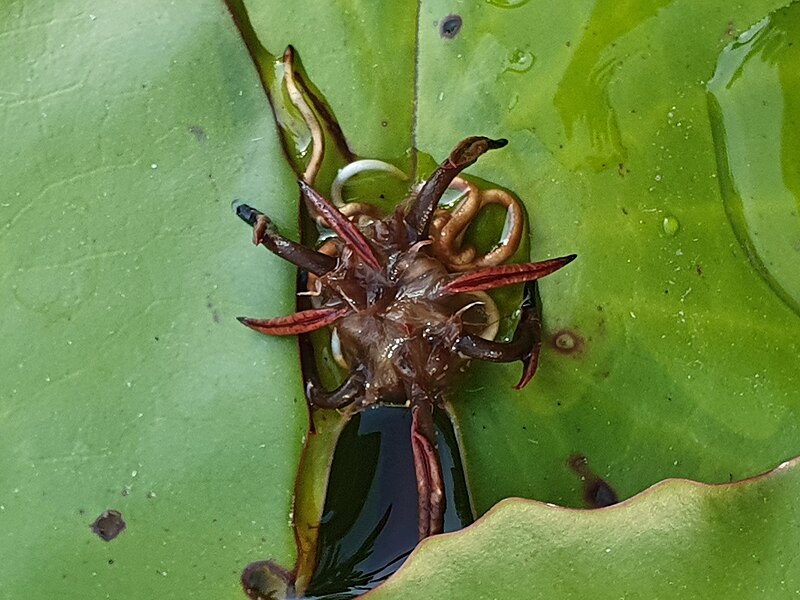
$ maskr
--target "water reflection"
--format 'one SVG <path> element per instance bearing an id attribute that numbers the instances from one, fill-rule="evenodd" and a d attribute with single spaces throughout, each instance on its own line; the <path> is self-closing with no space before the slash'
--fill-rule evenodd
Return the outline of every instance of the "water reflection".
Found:
<path id="1" fill-rule="evenodd" d="M 406 408 L 386 406 L 368 410 L 355 416 L 342 433 L 335 451 L 320 530 L 317 566 L 306 593 L 308 597 L 323 597 L 329 600 L 351 598 L 374 587 L 396 571 L 417 543 L 417 491 L 410 440 L 411 414 Z M 446 414 L 437 410 L 436 424 L 447 498 L 445 517 L 445 531 L 458 530 L 473 521 L 453 428 Z"/>
<path id="2" fill-rule="evenodd" d="M 800 70 L 800 3 L 793 4 L 772 14 L 758 23 L 725 48 L 718 61 L 715 75 L 708 85 L 710 111 L 718 163 L 721 191 L 730 222 L 751 263 L 773 289 L 796 313 L 800 314 L 800 214 Z"/>
<path id="3" fill-rule="evenodd" d="M 624 162 L 627 156 L 615 111 L 609 95 L 609 86 L 620 62 L 625 58 L 616 48 L 619 41 L 653 17 L 674 0 L 657 0 L 650 2 L 598 0 L 584 28 L 581 39 L 570 41 L 570 47 L 575 47 L 574 53 L 554 98 L 554 104 L 560 114 L 568 140 L 586 139 L 591 152 L 584 159 L 596 172 L 609 165 L 617 165 Z"/>

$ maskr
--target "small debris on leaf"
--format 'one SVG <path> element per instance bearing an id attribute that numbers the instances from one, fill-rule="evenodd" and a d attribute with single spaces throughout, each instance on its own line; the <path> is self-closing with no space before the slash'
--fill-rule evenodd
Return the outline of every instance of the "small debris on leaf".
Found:
<path id="1" fill-rule="evenodd" d="M 101 514 L 94 522 L 91 526 L 92 531 L 102 539 L 107 542 L 116 538 L 126 528 L 126 524 L 120 512 L 116 510 L 110 509 Z"/>

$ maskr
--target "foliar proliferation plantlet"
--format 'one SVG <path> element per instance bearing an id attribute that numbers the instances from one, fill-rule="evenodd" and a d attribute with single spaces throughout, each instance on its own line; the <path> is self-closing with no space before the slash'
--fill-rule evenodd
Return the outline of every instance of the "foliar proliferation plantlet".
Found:
<path id="1" fill-rule="evenodd" d="M 480 191 L 458 175 L 487 151 L 505 146 L 507 141 L 472 136 L 460 142 L 445 161 L 390 214 L 384 216 L 371 204 L 337 202 L 335 183 L 332 203 L 305 181 L 299 181 L 301 194 L 312 216 L 335 234 L 317 251 L 284 238 L 266 215 L 246 204 L 237 205 L 237 215 L 254 228 L 253 240 L 307 273 L 311 307 L 288 316 L 266 319 L 240 318 L 241 323 L 261 333 L 280 336 L 303 334 L 329 326 L 334 357 L 350 373 L 339 387 L 325 390 L 314 377 L 307 384 L 307 398 L 312 408 L 362 410 L 380 403 L 407 405 L 412 412 L 411 441 L 417 486 L 419 538 L 442 532 L 445 498 L 442 471 L 436 445 L 433 411 L 471 358 L 500 362 L 522 361 L 524 369 L 516 389 L 526 386 L 536 371 L 541 340 L 541 313 L 533 282 L 569 264 L 576 255 L 523 264 L 503 264 L 518 248 L 523 232 L 523 212 L 517 200 L 503 190 Z M 493 250 L 479 257 L 473 247 L 462 247 L 464 232 L 486 203 L 502 204 L 508 211 L 503 239 Z M 518 326 L 510 341 L 495 341 L 500 315 L 487 290 L 525 282 L 526 293 Z M 455 187 L 464 197 L 452 211 L 438 207 L 445 190 Z"/>

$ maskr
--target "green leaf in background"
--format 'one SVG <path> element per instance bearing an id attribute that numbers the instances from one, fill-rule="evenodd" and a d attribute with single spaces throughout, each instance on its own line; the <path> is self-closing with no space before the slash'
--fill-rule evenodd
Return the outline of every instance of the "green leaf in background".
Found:
<path id="1" fill-rule="evenodd" d="M 429 539 L 419 546 L 407 564 L 389 581 L 364 597 L 370 600 L 388 600 L 396 598 L 460 598 L 481 599 L 510 598 L 575 600 L 590 597 L 598 600 L 637 599 L 788 598 L 800 593 L 800 568 L 795 550 L 800 533 L 800 511 L 796 499 L 800 493 L 800 466 L 796 458 L 764 476 L 738 483 L 710 486 L 683 480 L 671 480 L 657 485 L 633 499 L 613 507 L 592 511 L 578 511 L 520 499 L 505 500 L 467 530 Z"/>
<path id="2" fill-rule="evenodd" d="M 441 132 L 457 137 L 477 130 L 510 138 L 509 153 L 489 155 L 473 171 L 514 190 L 526 202 L 532 223 L 532 257 L 577 252 L 579 258 L 567 270 L 540 283 L 548 340 L 538 375 L 522 394 L 504 390 L 498 381 L 512 381 L 517 369 L 477 365 L 455 404 L 469 479 L 479 515 L 504 496 L 524 496 L 571 506 L 583 506 L 581 479 L 566 464 L 573 453 L 588 457 L 591 467 L 625 498 L 666 477 L 686 477 L 703 481 L 728 481 L 757 474 L 800 452 L 798 431 L 800 319 L 754 269 L 732 228 L 720 190 L 715 145 L 708 116 L 706 84 L 730 40 L 782 3 L 750 2 L 734 10 L 728 3 L 675 1 L 655 3 L 589 1 L 567 12 L 556 2 L 530 2 L 511 10 L 477 2 L 458 10 L 465 25 L 454 40 L 442 40 L 432 22 L 452 10 L 434 2 L 422 5 L 417 144 L 437 156 L 448 146 Z M 769 93 L 797 98 L 798 86 L 778 85 Z M 779 237 L 797 240 L 796 221 L 786 221 Z M 530 68 L 521 73 L 515 66 L 520 52 L 530 54 Z M 783 270 L 784 284 L 800 281 L 800 270 Z M 797 131 L 797 119 L 786 111 L 788 127 Z M 800 16 L 794 4 L 787 19 L 796 23 Z"/>
<path id="3" fill-rule="evenodd" d="M 476 133 L 508 137 L 510 147 L 482 158 L 469 172 L 512 189 L 525 201 L 532 221 L 534 259 L 576 251 L 580 258 L 566 271 L 541 282 L 548 342 L 538 376 L 522 394 L 511 390 L 517 366 L 476 365 L 453 400 L 475 506 L 479 514 L 503 497 L 521 495 L 574 506 L 583 506 L 581 479 L 568 466 L 569 457 L 580 453 L 625 498 L 666 477 L 687 477 L 707 481 L 727 481 L 754 475 L 798 453 L 798 316 L 753 265 L 731 222 L 718 175 L 718 160 L 727 161 L 725 146 L 713 137 L 706 85 L 739 32 L 768 17 L 785 3 L 764 0 L 733 8 L 724 3 L 676 1 L 653 3 L 585 2 L 566 10 L 556 2 L 513 3 L 513 9 L 486 2 L 454 7 L 440 2 L 423 2 L 418 10 L 416 67 L 405 44 L 407 20 L 383 12 L 378 23 L 367 6 L 335 12 L 298 3 L 301 23 L 264 1 L 247 4 L 255 27 L 265 45 L 279 47 L 291 41 L 300 52 L 310 78 L 326 96 L 357 155 L 397 155 L 397 150 L 385 150 L 385 121 L 403 113 L 407 74 L 417 69 L 410 123 L 415 147 L 434 156 L 445 156 L 454 140 Z M 384 78 L 386 63 L 372 58 L 373 48 L 385 56 L 387 44 L 371 37 L 396 22 L 399 42 L 392 57 L 409 57 L 408 67 Z M 787 36 L 777 37 L 774 63 L 791 74 L 792 51 L 780 53 Z M 799 91 L 786 74 L 771 89 L 776 97 L 794 98 Z M 782 285 L 794 290 L 800 271 L 783 268 Z M 443 35 L 442 26 L 457 16 L 462 25 L 453 38 Z M 796 221 L 786 218 L 780 238 L 797 239 Z M 794 4 L 774 18 L 793 23 L 799 18 Z M 790 266 L 799 251 L 791 243 L 781 259 Z M 777 162 L 792 173 L 790 149 Z M 790 133 L 797 122 L 788 111 L 783 113 Z M 354 66 L 378 70 L 371 78 Z M 341 40 L 359 40 L 340 51 Z"/>
<path id="4" fill-rule="evenodd" d="M 708 83 L 711 121 L 716 144 L 723 202 L 735 233 L 752 264 L 773 289 L 796 313 L 800 314 L 800 280 L 796 263 L 800 252 L 800 211 L 797 206 L 800 195 L 800 105 L 800 47 L 794 43 L 800 33 L 799 7 L 794 5 L 759 21 L 721 54 L 713 80 Z"/>
<path id="5" fill-rule="evenodd" d="M 330 103 L 355 154 L 403 163 L 411 147 L 440 160 L 461 137 L 478 134 L 509 138 L 510 147 L 484 157 L 467 173 L 513 190 L 525 203 L 531 219 L 533 260 L 577 251 L 580 259 L 541 285 L 547 341 L 538 375 L 524 392 L 513 392 L 519 366 L 476 365 L 452 399 L 472 497 L 479 515 L 505 496 L 522 496 L 573 506 L 583 506 L 581 477 L 567 463 L 577 453 L 624 499 L 669 476 L 722 482 L 754 475 L 800 453 L 798 354 L 798 221 L 796 35 L 800 4 L 765 0 L 734 6 L 723 2 L 586 0 L 569 6 L 550 0 L 454 3 L 294 2 L 247 2 L 256 31 L 270 53 L 295 45 L 310 79 Z M 259 338 L 234 322 L 235 315 L 276 316 L 293 310 L 294 269 L 248 244 L 249 232 L 230 214 L 229 201 L 241 196 L 269 213 L 287 235 L 296 236 L 297 195 L 266 100 L 240 38 L 220 1 L 131 4 L 10 2 L 0 12 L 0 102 L 4 143 L 0 148 L 0 274 L 3 278 L 0 365 L 0 551 L 0 597 L 242 598 L 238 577 L 247 562 L 268 558 L 290 566 L 296 557 L 289 513 L 297 464 L 307 421 L 294 341 Z M 576 551 L 586 527 L 644 531 L 652 522 L 683 524 L 682 501 L 691 509 L 698 489 L 704 511 L 693 523 L 724 545 L 767 542 L 721 528 L 717 514 L 749 531 L 764 518 L 775 538 L 757 558 L 780 568 L 783 549 L 797 546 L 796 516 L 782 499 L 797 496 L 794 469 L 782 475 L 734 488 L 696 488 L 670 483 L 631 505 L 596 513 L 552 512 L 538 505 L 509 505 L 465 535 L 496 536 L 491 558 L 507 558 L 527 544 Z M 121 511 L 128 528 L 110 542 L 101 541 L 88 526 L 108 508 Z M 636 539 L 618 538 L 622 557 L 644 557 Z M 715 548 L 699 537 L 687 569 Z M 476 595 L 500 576 L 463 580 Z M 529 589 L 525 580 L 509 579 L 509 593 Z M 562 566 L 562 585 L 584 585 Z M 404 596 L 431 597 L 418 582 Z M 647 582 L 646 562 L 630 574 Z"/>
<path id="6" fill-rule="evenodd" d="M 291 340 L 266 340 L 244 329 L 235 316 L 283 314 L 294 307 L 294 269 L 250 244 L 251 233 L 230 211 L 234 197 L 273 198 L 270 214 L 289 235 L 296 235 L 296 187 L 280 153 L 273 119 L 249 60 L 224 5 L 215 1 L 168 3 L 150 1 L 131 3 L 81 2 L 6 2 L 0 12 L 0 101 L 3 135 L 0 151 L 0 253 L 2 257 L 0 387 L 0 598 L 243 598 L 238 576 L 247 563 L 269 556 L 291 565 L 295 552 L 290 517 L 292 489 L 307 418 L 295 343 Z M 119 510 L 128 526 L 115 540 L 104 542 L 90 530 L 90 524 L 107 509 Z"/>

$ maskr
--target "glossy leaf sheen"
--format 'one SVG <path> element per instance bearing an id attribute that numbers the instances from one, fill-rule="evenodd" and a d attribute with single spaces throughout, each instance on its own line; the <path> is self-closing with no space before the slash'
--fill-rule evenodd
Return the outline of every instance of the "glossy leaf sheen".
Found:
<path id="1" fill-rule="evenodd" d="M 311 78 L 324 93 L 357 155 L 396 156 L 396 120 L 411 124 L 412 143 L 439 162 L 456 140 L 476 134 L 509 139 L 508 147 L 486 155 L 466 172 L 511 189 L 525 202 L 531 217 L 533 258 L 577 253 L 580 259 L 541 282 L 545 339 L 539 373 L 523 392 L 511 390 L 519 367 L 474 364 L 465 383 L 450 397 L 458 420 L 470 488 L 480 514 L 506 496 L 525 496 L 572 506 L 584 506 L 582 478 L 568 467 L 568 457 L 580 453 L 623 499 L 666 477 L 686 477 L 706 481 L 728 481 L 754 475 L 800 452 L 798 432 L 800 325 L 797 314 L 756 271 L 728 218 L 718 175 L 718 146 L 711 134 L 706 85 L 726 47 L 743 31 L 785 4 L 766 0 L 735 7 L 724 2 L 661 1 L 656 3 L 585 2 L 566 8 L 555 1 L 526 2 L 508 10 L 485 1 L 457 7 L 464 26 L 453 39 L 442 38 L 439 26 L 455 7 L 442 2 L 420 2 L 416 35 L 418 42 L 416 69 L 406 46 L 407 21 L 391 13 L 376 21 L 366 6 L 335 16 L 302 3 L 296 8 L 309 17 L 301 25 L 265 3 L 249 3 L 254 24 L 268 47 L 293 42 Z M 785 77 L 769 90 L 789 107 L 800 91 Z M 410 75 L 414 75 L 414 104 L 408 121 L 400 109 Z M 336 31 L 355 41 L 341 54 L 337 40 L 312 33 Z M 378 37 L 382 27 L 399 22 L 391 47 Z M 389 85 L 379 74 L 405 56 L 407 67 L 393 71 Z M 799 276 L 784 269 L 781 276 L 793 282 Z"/>
<path id="2" fill-rule="evenodd" d="M 237 575 L 246 563 L 268 557 L 289 566 L 295 558 L 289 511 L 299 449 L 307 423 L 294 342 L 256 335 L 235 321 L 235 315 L 283 316 L 293 311 L 294 269 L 249 243 L 250 234 L 230 212 L 229 201 L 240 197 L 268 213 L 286 235 L 296 239 L 297 192 L 255 72 L 221 2 L 132 3 L 10 1 L 0 16 L 3 127 L 0 227 L 2 298 L 0 373 L 0 551 L 0 597 L 241 598 Z M 577 452 L 625 498 L 670 475 L 720 482 L 752 475 L 800 453 L 797 290 L 796 245 L 756 247 L 772 279 L 763 275 L 725 205 L 719 165 L 728 165 L 736 194 L 774 194 L 775 173 L 761 180 L 734 145 L 782 125 L 781 139 L 796 144 L 798 89 L 784 37 L 775 33 L 728 90 L 710 86 L 723 115 L 712 138 L 706 88 L 728 43 L 760 20 L 775 15 L 766 32 L 797 29 L 797 5 L 777 0 L 758 0 L 734 6 L 720 1 L 578 2 L 471 3 L 457 8 L 464 24 L 452 40 L 440 36 L 439 24 L 456 9 L 448 3 L 301 2 L 250 2 L 248 7 L 262 41 L 275 54 L 294 43 L 313 84 L 324 93 L 358 156 L 393 159 L 414 145 L 441 162 L 457 140 L 475 134 L 508 138 L 509 146 L 486 155 L 466 172 L 514 190 L 531 215 L 532 257 L 578 254 L 579 260 L 541 282 L 545 340 L 538 374 L 524 391 L 513 391 L 519 366 L 476 365 L 453 399 L 471 491 L 480 514 L 508 495 L 581 506 L 581 480 L 566 463 Z M 531 521 L 511 510 L 505 525 L 485 522 L 493 537 L 492 555 L 508 564 L 521 545 L 507 542 L 512 532 L 545 549 L 562 535 L 579 541 L 582 525 L 545 527 L 538 506 Z M 758 503 L 704 505 L 697 526 L 716 528 L 716 515 L 730 516 L 747 529 Z M 108 509 L 120 510 L 128 527 L 110 543 L 98 539 L 88 526 Z M 776 548 L 797 547 L 797 530 L 778 525 L 798 518 L 782 508 L 762 514 L 774 527 Z M 790 150 L 769 148 L 795 201 L 798 179 Z M 785 493 L 797 495 L 795 479 L 781 476 L 764 488 L 765 512 Z M 764 99 L 776 109 L 752 112 L 746 128 L 730 120 L 739 101 L 756 107 Z M 621 507 L 616 530 L 636 530 L 649 516 Z M 757 230 L 796 233 L 796 221 L 755 218 Z M 595 568 L 625 564 L 599 546 Z M 617 538 L 630 562 L 643 555 L 631 539 Z M 796 587 L 796 570 L 762 585 Z M 581 585 L 560 565 L 553 580 Z M 762 563 L 781 564 L 779 551 L 764 555 Z M 463 587 L 480 591 L 480 581 L 464 578 Z M 685 564 L 697 566 L 702 547 Z"/>
<path id="3" fill-rule="evenodd" d="M 620 598 L 645 598 L 655 600 L 677 598 L 788 598 L 800 593 L 800 574 L 794 549 L 800 534 L 800 510 L 795 500 L 800 492 L 800 466 L 796 459 L 763 477 L 739 483 L 710 486 L 684 480 L 669 480 L 620 505 L 596 511 L 576 511 L 520 499 L 505 500 L 467 530 L 426 540 L 415 552 L 407 564 L 389 582 L 365 596 L 365 600 L 385 600 L 407 598 L 465 598 L 471 600 L 510 598 L 576 600 L 582 599 L 613 600 Z"/>
<path id="4" fill-rule="evenodd" d="M 581 257 L 562 272 L 541 281 L 546 342 L 539 371 L 524 393 L 503 393 L 497 383 L 501 368 L 478 365 L 454 406 L 459 416 L 470 480 L 480 512 L 505 496 L 517 495 L 582 506 L 580 479 L 565 464 L 572 453 L 586 454 L 593 466 L 624 498 L 667 476 L 684 476 L 707 481 L 724 481 L 752 475 L 798 453 L 797 408 L 800 398 L 797 370 L 799 320 L 752 269 L 726 218 L 719 191 L 703 81 L 711 75 L 724 44 L 727 21 L 749 23 L 767 15 L 770 6 L 751 4 L 734 18 L 726 5 L 724 19 L 709 3 L 672 2 L 659 9 L 629 6 L 623 19 L 615 3 L 601 3 L 573 13 L 539 2 L 506 12 L 483 4 L 460 14 L 467 25 L 452 46 L 442 44 L 435 31 L 422 30 L 420 96 L 443 101 L 421 103 L 417 129 L 420 146 L 435 154 L 446 149 L 440 131 L 465 135 L 489 119 L 493 127 L 486 134 L 509 137 L 509 153 L 488 155 L 473 170 L 514 190 L 527 201 L 533 224 L 533 254 L 575 252 Z M 536 57 L 531 70 L 521 73 L 505 65 L 518 47 Z M 458 65 L 471 75 L 461 80 L 441 76 Z M 467 24 L 480 22 L 482 34 L 469 43 Z M 682 224 L 671 238 L 662 224 L 670 217 Z M 468 111 L 457 106 L 467 95 L 474 101 Z M 684 28 L 685 22 L 703 22 L 704 28 Z M 522 21 L 532 23 L 533 30 L 515 26 Z"/>

